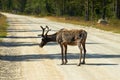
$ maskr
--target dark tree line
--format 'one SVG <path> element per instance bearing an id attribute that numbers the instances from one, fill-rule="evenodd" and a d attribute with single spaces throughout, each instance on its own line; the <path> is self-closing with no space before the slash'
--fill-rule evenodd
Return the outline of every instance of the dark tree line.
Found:
<path id="1" fill-rule="evenodd" d="M 21 13 L 31 14 L 42 15 L 49 15 L 66 16 L 75 16 L 84 17 L 86 21 L 90 20 L 97 19 L 101 18 L 104 19 L 107 17 L 108 18 L 115 18 L 120 19 L 120 0 L 0 0 L 0 9 L 1 11 L 5 11 Z"/>

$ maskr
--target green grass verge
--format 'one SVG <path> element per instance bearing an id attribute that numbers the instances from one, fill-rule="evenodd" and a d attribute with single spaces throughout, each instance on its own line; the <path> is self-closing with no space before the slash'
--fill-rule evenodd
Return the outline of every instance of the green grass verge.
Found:
<path id="1" fill-rule="evenodd" d="M 7 33 L 7 26 L 6 17 L 5 16 L 0 14 L 0 43 L 2 40 L 2 38 L 6 37 Z"/>
<path id="2" fill-rule="evenodd" d="M 102 24 L 98 24 L 97 21 L 86 21 L 82 19 L 76 18 L 75 17 L 73 18 L 59 17 L 53 17 L 49 16 L 51 17 L 45 17 L 51 20 L 60 22 L 69 23 L 80 25 L 91 27 L 92 27 L 103 30 L 108 31 L 114 32 L 115 33 L 119 33 L 120 35 L 120 20 L 114 19 L 112 19 L 108 20 L 108 24 L 104 25 Z"/>

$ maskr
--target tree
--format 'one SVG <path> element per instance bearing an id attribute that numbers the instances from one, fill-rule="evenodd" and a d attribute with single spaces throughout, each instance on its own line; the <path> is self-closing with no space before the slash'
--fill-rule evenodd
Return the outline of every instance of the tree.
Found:
<path id="1" fill-rule="evenodd" d="M 115 2 L 116 6 L 115 6 L 116 18 L 120 19 L 120 0 L 116 0 Z"/>
<path id="2" fill-rule="evenodd" d="M 11 12 L 16 11 L 22 13 L 32 14 L 41 15 L 41 14 L 44 15 L 48 15 L 48 14 L 52 15 L 63 16 L 65 15 L 70 16 L 74 16 L 85 17 L 86 22 L 87 21 L 95 19 L 99 19 L 100 18 L 105 19 L 106 17 L 111 18 L 115 16 L 116 16 L 116 18 L 120 19 L 120 0 L 96 0 L 98 1 L 94 0 L 0 0 L 0 9 L 4 11 L 9 11 Z"/>
<path id="3" fill-rule="evenodd" d="M 95 8 L 95 0 L 91 0 L 91 17 L 92 21 L 93 19 L 95 15 L 94 16 Z"/>
<path id="4" fill-rule="evenodd" d="M 20 5 L 20 12 L 24 12 L 27 1 L 28 0 L 18 0 L 18 2 Z"/>
<path id="5" fill-rule="evenodd" d="M 85 20 L 88 21 L 89 21 L 89 0 L 86 0 L 85 3 L 85 8 L 86 6 L 85 11 Z"/>
<path id="6" fill-rule="evenodd" d="M 2 4 L 1 0 L 0 1 L 0 11 L 2 8 Z"/>
<path id="7" fill-rule="evenodd" d="M 106 0 L 103 0 L 102 5 L 103 9 L 102 10 L 102 19 L 105 20 L 106 16 Z"/>

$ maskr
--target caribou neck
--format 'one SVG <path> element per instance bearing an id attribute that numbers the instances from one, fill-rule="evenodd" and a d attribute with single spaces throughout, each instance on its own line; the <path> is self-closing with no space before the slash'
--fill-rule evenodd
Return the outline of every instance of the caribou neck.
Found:
<path id="1" fill-rule="evenodd" d="M 48 42 L 56 42 L 56 35 L 58 34 L 54 33 L 56 34 L 48 35 L 47 36 Z"/>

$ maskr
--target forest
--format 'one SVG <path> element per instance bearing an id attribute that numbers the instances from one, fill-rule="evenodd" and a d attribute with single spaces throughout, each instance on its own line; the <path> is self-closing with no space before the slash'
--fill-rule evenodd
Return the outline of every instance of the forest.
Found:
<path id="1" fill-rule="evenodd" d="M 102 18 L 103 19 L 107 19 L 105 18 L 110 19 L 118 19 L 119 21 L 120 17 L 120 0 L 0 0 L 0 11 L 5 11 L 15 13 L 21 13 L 28 14 L 39 15 L 48 16 L 46 15 L 55 16 L 71 16 L 80 17 L 86 20 L 86 21 L 98 19 Z"/>

